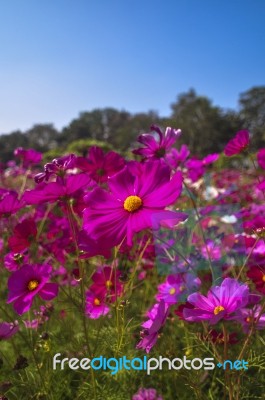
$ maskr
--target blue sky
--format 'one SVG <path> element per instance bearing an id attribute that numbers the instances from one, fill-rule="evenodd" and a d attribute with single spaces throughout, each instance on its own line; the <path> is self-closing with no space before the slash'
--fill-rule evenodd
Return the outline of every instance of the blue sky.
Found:
<path id="1" fill-rule="evenodd" d="M 7 133 L 17 129 L 27 130 L 35 123 L 53 123 L 58 128 L 65 126 L 82 111 L 108 106 L 133 112 L 155 110 L 162 116 L 170 115 L 170 103 L 175 101 L 177 95 L 193 87 L 201 95 L 206 95 L 217 105 L 226 108 L 236 108 L 239 94 L 254 86 L 265 85 L 265 1 L 261 0 L 123 0 L 0 0 L 0 133 Z"/>

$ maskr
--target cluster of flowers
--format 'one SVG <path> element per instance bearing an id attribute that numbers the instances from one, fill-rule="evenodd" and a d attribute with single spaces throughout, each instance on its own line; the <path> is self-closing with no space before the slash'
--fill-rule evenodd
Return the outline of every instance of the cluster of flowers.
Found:
<path id="1" fill-rule="evenodd" d="M 260 150 L 254 163 L 257 171 L 248 174 L 243 180 L 240 171 L 226 169 L 216 172 L 211 167 L 219 158 L 219 154 L 211 154 L 201 159 L 191 157 L 188 147 L 183 144 L 178 151 L 174 146 L 181 132 L 169 127 L 163 132 L 156 126 L 151 126 L 151 133 L 141 134 L 138 139 L 142 146 L 133 152 L 141 161 L 127 161 L 113 150 L 106 154 L 96 145 L 90 148 L 86 157 L 78 157 L 72 154 L 55 159 L 46 165 L 41 173 L 37 168 L 43 156 L 34 150 L 17 149 L 14 155 L 20 159 L 20 166 L 10 162 L 7 168 L 1 168 L 0 206 L 1 230 L 0 250 L 4 268 L 9 272 L 7 303 L 12 303 L 17 314 L 22 315 L 30 309 L 36 296 L 45 301 L 50 301 L 57 297 L 59 286 L 67 285 L 78 286 L 83 278 L 78 269 L 79 260 L 94 259 L 99 267 L 91 275 L 90 286 L 86 287 L 84 311 L 88 318 L 96 319 L 109 313 L 118 298 L 126 296 L 126 286 L 120 269 L 119 256 L 126 256 L 127 260 L 141 259 L 138 280 L 144 280 L 155 265 L 155 258 L 158 254 L 170 268 L 165 280 L 158 285 L 155 304 L 147 311 L 147 319 L 142 325 L 141 338 L 136 348 L 149 352 L 156 343 L 160 331 L 173 307 L 176 316 L 188 323 L 206 321 L 212 326 L 222 320 L 231 320 L 241 324 L 246 333 L 251 328 L 262 329 L 265 325 L 265 318 L 263 302 L 265 291 L 265 214 L 264 197 L 265 181 L 262 177 L 265 166 L 265 149 Z M 181 236 L 187 227 L 190 216 L 187 207 L 189 201 L 192 205 L 200 229 L 195 229 L 191 237 L 189 253 L 182 254 L 175 249 L 176 235 Z M 250 139 L 248 131 L 240 131 L 225 147 L 224 154 L 228 157 L 248 151 Z M 3 322 L 0 326 L 1 338 L 8 338 L 19 330 L 17 323 Z M 240 206 L 216 222 L 219 205 L 231 207 L 236 204 Z M 201 261 L 210 265 L 211 274 L 201 273 L 198 267 Z M 77 260 L 74 269 L 66 268 L 68 257 L 74 254 Z M 193 198 L 201 194 L 202 203 L 199 211 Z M 16 189 L 10 182 L 22 182 L 20 190 Z M 236 265 L 237 255 L 241 256 L 241 266 Z M 220 232 L 220 223 L 229 228 Z M 215 268 L 220 272 L 217 279 L 213 272 Z M 230 252 L 229 260 L 223 255 Z M 207 175 L 210 185 L 203 178 Z M 240 226 L 242 220 L 242 230 L 237 232 Z M 214 239 L 207 234 L 214 234 Z"/>

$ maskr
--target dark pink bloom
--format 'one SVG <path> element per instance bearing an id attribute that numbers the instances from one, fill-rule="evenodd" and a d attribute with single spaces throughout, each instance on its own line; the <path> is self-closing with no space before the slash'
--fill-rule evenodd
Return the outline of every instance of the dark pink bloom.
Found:
<path id="1" fill-rule="evenodd" d="M 96 146 L 92 146 L 89 150 L 88 158 L 82 157 L 77 157 L 76 162 L 76 167 L 80 169 L 84 172 L 87 172 L 90 177 L 94 180 L 99 183 L 106 182 L 108 178 L 112 176 L 118 172 L 124 167 L 125 163 L 124 159 L 117 153 L 113 151 L 109 151 L 106 155 L 101 148 Z"/>
<path id="2" fill-rule="evenodd" d="M 97 319 L 102 316 L 106 315 L 108 313 L 110 309 L 105 303 L 105 297 L 96 294 L 89 290 L 86 294 L 86 309 L 85 311 L 87 316 L 92 319 Z"/>
<path id="3" fill-rule="evenodd" d="M 203 163 L 202 160 L 199 160 L 195 158 L 192 158 L 187 161 L 185 165 L 187 167 L 188 171 L 188 177 L 194 182 L 195 182 L 202 177 L 205 171 L 205 168 Z"/>
<path id="4" fill-rule="evenodd" d="M 108 183 L 111 191 L 110 193 L 100 188 L 98 188 L 86 196 L 86 200 L 89 207 L 84 210 L 84 223 L 83 227 L 89 236 L 100 242 L 104 242 L 105 247 L 112 247 L 119 244 L 125 239 L 131 247 L 134 234 L 148 228 L 152 228 L 157 229 L 161 221 L 165 220 L 174 219 L 176 223 L 182 221 L 187 218 L 186 214 L 163 210 L 165 207 L 174 203 L 181 193 L 182 185 L 182 177 L 180 172 L 177 172 L 170 181 L 170 168 L 157 161 L 140 164 L 141 174 L 132 174 L 128 167 L 109 179 Z"/>
<path id="5" fill-rule="evenodd" d="M 106 258 L 110 258 L 111 256 L 111 252 L 110 248 L 106 248 L 106 247 L 101 245 L 103 244 L 93 239 L 87 234 L 85 230 L 81 230 L 78 237 L 78 244 L 79 248 L 83 253 L 79 256 L 82 258 L 89 258 L 98 255 L 102 255 Z"/>
<path id="6" fill-rule="evenodd" d="M 197 292 L 192 294 L 188 297 L 188 302 L 192 304 L 195 307 L 192 309 L 184 308 L 183 312 L 184 318 L 188 321 L 198 322 L 201 321 L 208 320 L 210 324 L 215 324 L 222 319 L 229 319 L 232 313 L 247 305 L 249 300 L 249 287 L 245 284 L 241 284 L 235 279 L 225 278 L 220 286 L 216 286 L 211 288 L 206 296 L 203 295 Z"/>
<path id="7" fill-rule="evenodd" d="M 42 159 L 42 153 L 35 151 L 37 150 L 31 149 L 25 149 L 21 147 L 20 147 L 16 149 L 15 148 L 14 155 L 20 158 L 23 162 L 23 166 L 26 168 L 31 165 L 40 163 Z"/>
<path id="8" fill-rule="evenodd" d="M 232 156 L 240 153 L 245 150 L 249 145 L 250 142 L 249 133 L 246 129 L 241 131 L 237 132 L 236 136 L 228 142 L 226 146 L 225 145 L 224 154 L 227 156 Z"/>
<path id="9" fill-rule="evenodd" d="M 121 272 L 115 269 L 108 266 L 105 266 L 100 268 L 93 274 L 92 279 L 94 283 L 91 285 L 90 290 L 101 298 L 108 297 L 111 301 L 115 301 L 116 297 L 121 295 L 123 289 L 122 285 L 119 281 L 119 277 L 121 276 Z"/>
<path id="10" fill-rule="evenodd" d="M 39 296 L 44 300 L 51 300 L 58 295 L 58 285 L 55 283 L 48 283 L 52 271 L 52 267 L 47 264 L 40 265 L 40 264 L 29 265 L 29 264 L 22 267 L 11 275 L 8 281 L 8 289 L 9 291 L 7 303 L 14 302 L 14 308 L 17 313 L 21 315 L 30 309 L 34 298 L 37 294 Z"/>
<path id="11" fill-rule="evenodd" d="M 218 345 L 224 345 L 224 334 L 215 330 L 211 330 L 205 335 L 201 334 L 201 339 L 204 341 L 209 341 Z M 231 344 L 235 344 L 238 343 L 238 336 L 236 332 L 231 333 L 227 334 L 227 343 Z"/>
<path id="12" fill-rule="evenodd" d="M 172 148 L 170 152 L 167 157 L 167 161 L 168 161 L 172 168 L 177 169 L 180 165 L 184 163 L 190 154 L 190 152 L 187 146 L 186 145 L 182 145 L 180 148 L 180 150 L 175 149 L 177 148 Z"/>
<path id="13" fill-rule="evenodd" d="M 13 236 L 9 237 L 8 244 L 11 250 L 16 253 L 23 251 L 30 246 L 31 243 L 35 238 L 37 234 L 37 228 L 35 222 L 33 218 L 28 218 L 23 221 L 15 226 Z"/>
<path id="14" fill-rule="evenodd" d="M 133 395 L 132 400 L 163 400 L 163 398 L 159 395 L 155 389 L 151 388 L 145 389 L 147 388 L 139 388 L 138 392 L 137 393 Z"/>
<path id="15" fill-rule="evenodd" d="M 213 163 L 218 160 L 219 156 L 219 154 L 215 153 L 211 154 L 210 154 L 205 157 L 204 157 L 202 161 L 203 165 L 209 165 Z"/>
<path id="16" fill-rule="evenodd" d="M 162 300 L 156 304 L 147 312 L 148 320 L 142 324 L 142 327 L 145 328 L 141 333 L 141 337 L 142 337 L 141 341 L 137 345 L 137 349 L 144 349 L 148 354 L 157 341 L 159 332 L 164 325 L 167 317 L 169 313 L 169 306 Z"/>
<path id="17" fill-rule="evenodd" d="M 2 194 L 0 201 L 0 217 L 9 217 L 10 215 L 15 213 L 24 206 L 23 202 L 22 201 L 18 199 L 18 195 L 16 192 L 12 191 L 7 191 Z"/>
<path id="18" fill-rule="evenodd" d="M 11 272 L 15 271 L 25 264 L 29 261 L 29 256 L 26 250 L 23 252 L 16 253 L 14 252 L 7 253 L 4 257 L 4 267 Z"/>
<path id="19" fill-rule="evenodd" d="M 17 321 L 13 322 L 15 323 L 1 322 L 0 325 L 0 341 L 3 340 L 9 339 L 11 337 L 15 334 L 16 334 L 19 329 L 19 327 Z"/>
<path id="20" fill-rule="evenodd" d="M 265 169 L 265 149 L 263 148 L 264 149 L 260 149 L 257 155 L 257 157 L 258 163 L 261 168 Z"/>
<path id="21" fill-rule="evenodd" d="M 171 148 L 181 134 L 181 130 L 179 129 L 177 130 L 170 127 L 166 128 L 165 135 L 158 126 L 152 125 L 150 128 L 151 130 L 156 132 L 159 136 L 159 140 L 157 141 L 152 134 L 148 133 L 146 134 L 142 134 L 138 137 L 138 141 L 145 146 L 145 147 L 134 150 L 133 149 L 133 153 L 139 155 L 143 156 L 149 159 L 158 159 L 163 158 L 166 154 L 167 150 Z"/>
<path id="22" fill-rule="evenodd" d="M 248 278 L 249 278 L 252 280 L 256 287 L 257 291 L 265 295 L 265 268 L 262 268 L 254 265 L 254 266 L 251 267 L 247 273 Z"/>

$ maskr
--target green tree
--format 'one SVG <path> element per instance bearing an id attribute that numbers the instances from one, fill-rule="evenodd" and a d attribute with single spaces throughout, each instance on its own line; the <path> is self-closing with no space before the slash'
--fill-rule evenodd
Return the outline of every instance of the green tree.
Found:
<path id="1" fill-rule="evenodd" d="M 182 130 L 182 135 L 178 143 L 184 143 L 188 145 L 192 153 L 201 156 L 205 155 L 212 152 L 221 152 L 227 142 L 235 133 L 240 127 L 240 122 L 236 113 L 231 111 L 224 111 L 220 108 L 212 105 L 212 102 L 206 97 L 197 95 L 194 89 L 191 89 L 187 92 L 179 95 L 176 102 L 171 105 L 172 113 L 169 119 L 164 119 L 163 123 Z"/>
<path id="2" fill-rule="evenodd" d="M 240 110 L 239 111 L 240 119 L 241 117 L 243 127 L 249 130 L 252 136 L 252 142 L 254 146 L 259 147 L 265 145 L 265 86 L 260 86 L 258 87 L 254 87 L 245 92 L 240 94 L 239 101 Z"/>

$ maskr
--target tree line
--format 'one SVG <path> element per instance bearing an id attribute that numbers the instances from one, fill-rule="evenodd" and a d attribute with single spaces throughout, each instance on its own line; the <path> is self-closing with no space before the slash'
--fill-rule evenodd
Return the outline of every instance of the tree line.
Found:
<path id="1" fill-rule="evenodd" d="M 6 162 L 12 159 L 14 149 L 18 147 L 32 148 L 45 153 L 50 157 L 60 155 L 63 151 L 72 150 L 85 154 L 88 144 L 98 143 L 107 149 L 112 148 L 124 152 L 134 147 L 139 134 L 149 131 L 150 125 L 155 124 L 163 128 L 170 126 L 182 129 L 182 135 L 177 144 L 187 143 L 193 155 L 203 156 L 210 153 L 222 151 L 228 140 L 238 131 L 242 129 L 248 129 L 252 137 L 253 151 L 259 147 L 265 147 L 265 86 L 256 86 L 239 95 L 238 110 L 225 110 L 220 107 L 213 105 L 211 100 L 207 97 L 199 95 L 192 89 L 178 95 L 175 102 L 171 104 L 171 112 L 169 117 L 160 117 L 155 111 L 133 114 L 129 112 L 112 108 L 95 109 L 91 111 L 82 112 L 59 132 L 52 124 L 37 124 L 23 133 L 19 130 L 0 136 L 0 162 Z"/>

